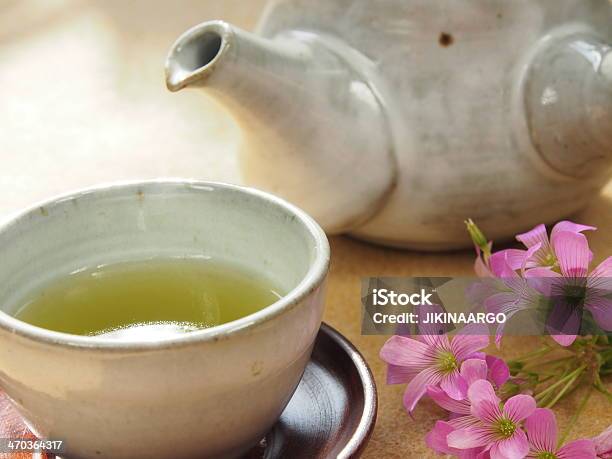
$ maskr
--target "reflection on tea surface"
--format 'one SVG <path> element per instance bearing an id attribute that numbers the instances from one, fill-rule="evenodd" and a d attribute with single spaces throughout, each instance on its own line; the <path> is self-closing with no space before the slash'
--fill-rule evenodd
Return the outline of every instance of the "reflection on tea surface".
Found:
<path id="1" fill-rule="evenodd" d="M 15 317 L 31 324 L 51 330 L 79 335 L 100 336 L 121 340 L 153 340 L 176 335 L 229 322 L 253 313 L 275 302 L 280 296 L 279 290 L 270 281 L 259 275 L 237 266 L 212 260 L 193 258 L 168 258 L 127 262 L 101 266 L 94 269 L 87 269 L 58 279 L 29 296 Z"/>

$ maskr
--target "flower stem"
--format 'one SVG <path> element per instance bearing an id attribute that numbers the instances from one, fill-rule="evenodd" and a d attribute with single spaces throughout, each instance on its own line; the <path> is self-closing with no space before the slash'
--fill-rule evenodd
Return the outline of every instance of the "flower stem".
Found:
<path id="1" fill-rule="evenodd" d="M 582 399 L 578 407 L 568 422 L 567 426 L 560 439 L 558 444 L 559 446 L 563 444 L 571 431 L 577 420 L 582 413 L 593 391 L 593 386 L 591 385 L 587 390 L 586 394 Z"/>
<path id="2" fill-rule="evenodd" d="M 578 378 L 582 373 L 586 367 L 584 365 L 571 373 L 573 375 L 569 380 L 565 386 L 559 391 L 552 401 L 548 402 L 545 406 L 547 408 L 551 408 L 566 394 L 573 384 Z"/>
<path id="3" fill-rule="evenodd" d="M 535 359 L 537 359 L 544 356 L 552 351 L 551 347 L 547 349 L 543 349 L 538 353 L 523 359 L 523 360 L 527 361 L 531 361 Z"/>
<path id="4" fill-rule="evenodd" d="M 544 355 L 549 352 L 553 349 L 549 345 L 545 344 L 544 346 L 536 350 L 523 355 L 514 359 L 511 360 L 514 361 L 521 361 L 530 360 L 537 357 Z"/>
<path id="5" fill-rule="evenodd" d="M 586 367 L 584 365 L 569 373 L 564 375 L 560 380 L 548 387 L 533 397 L 538 401 L 543 401 L 547 394 L 551 393 L 555 389 L 574 377 L 574 375 L 582 372 Z"/>
<path id="6" fill-rule="evenodd" d="M 559 358 L 542 362 L 535 362 L 531 364 L 527 365 L 525 365 L 524 369 L 530 368 L 534 366 L 534 365 L 540 367 L 542 366 L 563 363 L 567 361 L 572 360 L 576 358 L 576 356 L 572 355 L 573 356 Z"/>
<path id="7" fill-rule="evenodd" d="M 609 402 L 612 402 L 612 394 L 605 388 L 601 382 L 602 381 L 597 381 L 594 383 L 594 387 L 607 398 Z"/>

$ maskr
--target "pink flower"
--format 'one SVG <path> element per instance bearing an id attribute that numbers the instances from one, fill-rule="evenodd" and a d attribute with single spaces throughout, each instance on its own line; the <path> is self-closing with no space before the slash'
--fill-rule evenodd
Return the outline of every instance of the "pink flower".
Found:
<path id="1" fill-rule="evenodd" d="M 449 447 L 446 440 L 447 435 L 455 430 L 454 427 L 447 422 L 443 421 L 436 421 L 433 428 L 425 435 L 425 441 L 428 447 L 439 453 L 444 454 L 458 455 L 461 450 Z"/>
<path id="2" fill-rule="evenodd" d="M 465 397 L 468 387 L 465 380 L 460 373 L 461 363 L 489 344 L 489 336 L 460 334 L 449 340 L 448 335 L 420 335 L 418 340 L 400 336 L 393 336 L 385 343 L 380 352 L 380 358 L 389 364 L 387 383 L 399 383 L 408 382 L 404 397 L 404 405 L 409 412 L 413 411 L 416 405 L 425 393 L 428 386 L 438 386 L 453 399 L 460 400 Z"/>
<path id="3" fill-rule="evenodd" d="M 440 406 L 451 413 L 451 419 L 447 421 L 438 421 L 426 436 L 426 444 L 438 453 L 447 454 L 452 454 L 461 458 L 488 457 L 488 453 L 483 447 L 464 450 L 453 448 L 448 445 L 447 438 L 450 433 L 458 429 L 478 424 L 479 420 L 471 414 L 471 405 L 469 399 L 454 400 L 438 387 L 429 386 L 427 390 L 428 395 Z M 461 369 L 461 374 L 470 387 L 474 382 L 488 378 L 494 380 L 497 387 L 503 385 L 509 377 L 509 369 L 502 359 L 487 355 L 486 360 L 478 359 L 469 359 L 463 362 Z"/>
<path id="4" fill-rule="evenodd" d="M 612 290 L 612 256 L 606 259 L 588 275 L 588 268 L 593 256 L 585 236 L 577 232 L 563 231 L 558 231 L 552 235 L 551 242 L 554 246 L 558 264 L 561 274 L 546 268 L 536 268 L 528 269 L 525 274 L 531 284 L 546 296 L 553 299 L 555 303 L 546 325 L 556 341 L 563 346 L 568 346 L 574 341 L 581 328 L 583 309 L 589 310 L 600 327 L 606 331 L 612 331 L 612 301 L 609 297 Z"/>
<path id="5" fill-rule="evenodd" d="M 528 251 L 517 249 L 508 249 L 492 253 L 491 254 L 492 242 L 487 240 L 483 233 L 471 219 L 465 221 L 467 230 L 474 244 L 476 252 L 476 257 L 474 265 L 474 269 L 478 277 L 488 278 L 503 277 L 502 271 L 507 264 L 515 271 L 525 264 L 526 259 L 542 245 L 541 243 L 528 254 Z M 546 244 L 548 245 L 544 224 L 540 226 L 544 229 L 544 235 Z M 537 241 L 527 247 L 530 249 L 538 242 Z"/>
<path id="6" fill-rule="evenodd" d="M 525 427 L 529 444 L 529 452 L 528 457 L 542 459 L 596 459 L 595 448 L 592 440 L 585 439 L 573 441 L 559 448 L 557 446 L 557 425 L 554 413 L 550 409 L 538 408 L 525 420 Z"/>
<path id="7" fill-rule="evenodd" d="M 449 447 L 447 441 L 447 436 L 456 429 L 448 422 L 444 421 L 437 421 L 430 432 L 426 435 L 425 440 L 428 447 L 439 453 L 453 455 L 458 457 L 461 459 L 476 458 L 480 459 L 486 457 L 481 453 L 485 452 L 483 448 L 475 448 L 463 450 Z"/>
<path id="8" fill-rule="evenodd" d="M 503 277 L 507 275 L 508 268 L 513 271 L 523 269 L 528 266 L 530 260 L 535 252 L 539 250 L 540 246 L 539 244 L 531 247 L 527 250 L 513 249 L 507 249 L 496 252 L 492 254 L 489 260 L 489 263 L 491 270 L 496 277 Z"/>
<path id="9" fill-rule="evenodd" d="M 596 437 L 592 439 L 597 457 L 601 459 L 612 459 L 612 424 L 606 430 Z"/>
<path id="10" fill-rule="evenodd" d="M 517 270 L 526 265 L 532 254 L 539 249 L 539 245 L 530 250 L 510 249 L 501 250 L 491 254 L 489 258 L 485 260 L 479 247 L 476 247 L 477 256 L 475 262 L 474 268 L 478 277 L 495 277 L 499 278 L 504 276 L 504 271 L 508 266 L 513 270 Z"/>
<path id="11" fill-rule="evenodd" d="M 489 259 L 483 253 L 479 246 L 475 245 L 476 254 L 476 258 L 474 264 L 474 270 L 477 276 L 485 278 L 488 277 L 495 277 L 494 273 L 490 269 Z M 490 252 L 493 243 L 487 243 L 487 250 Z"/>
<path id="12" fill-rule="evenodd" d="M 529 451 L 529 445 L 526 436 L 519 424 L 534 412 L 537 404 L 532 397 L 525 395 L 517 395 L 509 399 L 502 405 L 490 382 L 483 380 L 478 380 L 471 385 L 468 390 L 468 398 L 471 404 L 471 415 L 478 420 L 472 425 L 455 430 L 447 435 L 447 442 L 449 447 L 463 450 L 483 447 L 489 452 L 492 459 L 519 459 L 525 457 Z"/>
<path id="13" fill-rule="evenodd" d="M 554 239 L 559 232 L 569 232 L 574 234 L 578 234 L 588 230 L 596 230 L 595 227 L 578 224 L 568 221 L 561 221 L 552 228 L 550 240 L 547 234 L 545 225 L 541 224 L 537 226 L 528 232 L 517 235 L 516 239 L 524 244 L 528 249 L 532 247 L 536 244 L 540 244 L 540 246 L 528 263 L 526 268 L 539 267 L 547 267 L 551 268 L 557 266 L 557 250 L 558 246 Z"/>
<path id="14" fill-rule="evenodd" d="M 492 242 L 488 242 L 480 229 L 469 219 L 466 223 L 468 231 L 474 242 L 476 251 L 476 258 L 474 267 L 476 274 L 480 277 L 503 277 L 502 269 L 507 262 L 512 270 L 517 270 L 523 266 L 527 257 L 526 268 L 540 267 L 555 268 L 557 264 L 556 248 L 553 239 L 556 234 L 563 231 L 578 234 L 588 230 L 596 230 L 596 227 L 578 224 L 568 221 L 561 221 L 552 228 L 550 240 L 547 234 L 545 225 L 541 224 L 527 232 L 517 235 L 516 239 L 524 244 L 528 250 L 539 244 L 538 248 L 529 254 L 525 250 L 517 249 L 508 249 L 491 253 Z"/>
<path id="15" fill-rule="evenodd" d="M 517 266 L 512 265 L 506 253 L 505 259 L 497 261 L 498 265 L 496 269 L 500 278 L 498 291 L 490 290 L 491 294 L 484 301 L 484 306 L 487 312 L 495 314 L 501 313 L 505 314 L 507 321 L 519 311 L 532 308 L 537 308 L 542 295 L 530 286 L 524 278 L 516 272 Z M 527 250 L 522 256 L 522 258 L 515 257 L 512 263 L 521 263 L 518 267 L 524 275 L 527 262 L 540 247 L 541 243 L 536 243 Z M 500 323 L 497 328 L 495 342 L 499 348 L 501 341 L 505 323 Z"/>
<path id="16" fill-rule="evenodd" d="M 443 390 L 440 387 L 432 386 L 427 387 L 427 395 L 437 404 L 454 415 L 467 416 L 471 414 L 470 408 L 471 406 L 467 397 L 467 392 L 465 397 L 459 400 L 452 398 Z M 462 363 L 460 373 L 469 388 L 476 380 L 484 380 L 487 378 L 488 368 L 486 361 L 481 359 L 467 359 Z"/>
<path id="17" fill-rule="evenodd" d="M 499 388 L 506 382 L 509 377 L 509 368 L 503 360 L 493 356 L 487 355 L 485 360 L 473 358 L 466 360 L 462 363 L 460 373 L 463 378 L 469 387 L 475 382 L 479 380 L 489 380 Z M 427 395 L 435 401 L 439 406 L 456 415 L 464 416 L 471 415 L 471 406 L 466 393 L 466 398 L 459 400 L 454 399 L 450 397 L 439 387 L 431 386 L 427 388 Z M 451 424 L 458 425 L 458 422 L 451 421 Z"/>
<path id="18" fill-rule="evenodd" d="M 500 388 L 509 379 L 510 375 L 510 371 L 508 366 L 504 360 L 500 358 L 496 357 L 492 355 L 486 355 L 487 371 L 487 377 L 486 379 L 493 383 L 496 388 Z"/>

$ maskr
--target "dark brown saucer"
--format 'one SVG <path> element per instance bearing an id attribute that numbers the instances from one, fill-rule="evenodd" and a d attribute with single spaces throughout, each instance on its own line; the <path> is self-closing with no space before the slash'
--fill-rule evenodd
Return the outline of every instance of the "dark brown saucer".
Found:
<path id="1" fill-rule="evenodd" d="M 285 458 L 296 459 L 337 458 L 346 459 L 359 457 L 367 442 L 375 424 L 377 409 L 377 397 L 374 379 L 364 359 L 351 343 L 335 330 L 324 323 L 317 337 L 311 360 L 293 397 L 277 423 L 261 443 L 246 455 L 245 459 L 270 459 Z M 0 438 L 34 438 L 10 404 L 5 394 L 0 391 Z M 30 453 L 0 454 L 0 459 L 29 459 L 35 457 Z"/>
<path id="2" fill-rule="evenodd" d="M 374 379 L 364 359 L 349 341 L 328 325 L 323 324 L 317 338 L 311 360 L 293 397 L 277 423 L 257 448 L 252 450 L 244 459 L 266 459 L 287 458 L 296 459 L 335 458 L 356 458 L 360 456 L 370 436 L 375 424 L 377 411 L 377 395 Z"/>

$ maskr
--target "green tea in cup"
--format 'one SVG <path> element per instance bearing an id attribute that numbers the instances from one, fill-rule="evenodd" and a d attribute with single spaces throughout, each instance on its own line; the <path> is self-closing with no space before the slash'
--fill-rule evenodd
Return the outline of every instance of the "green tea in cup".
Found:
<path id="1" fill-rule="evenodd" d="M 117 263 L 83 269 L 55 280 L 30 294 L 14 317 L 36 326 L 55 331 L 79 335 L 99 336 L 123 340 L 139 340 L 158 339 L 227 323 L 255 312 L 275 302 L 282 294 L 276 286 L 262 276 L 235 265 L 202 258 L 157 258 L 145 260 Z"/>

